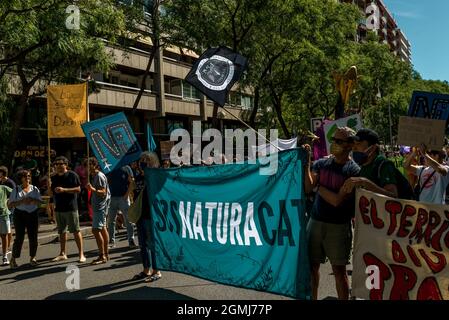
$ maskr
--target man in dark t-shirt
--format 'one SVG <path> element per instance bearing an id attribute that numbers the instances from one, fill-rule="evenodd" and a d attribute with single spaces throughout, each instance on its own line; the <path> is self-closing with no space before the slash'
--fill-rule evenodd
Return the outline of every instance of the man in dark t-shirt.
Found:
<path id="1" fill-rule="evenodd" d="M 352 148 L 355 133 L 351 128 L 343 127 L 336 130 L 331 140 L 330 157 L 318 160 L 310 169 L 311 146 L 304 146 L 309 153 L 309 161 L 306 168 L 305 179 L 305 192 L 309 193 L 316 188 L 316 193 L 310 219 L 307 228 L 310 261 L 311 265 L 312 293 L 313 299 L 317 300 L 317 295 L 319 283 L 319 272 L 320 264 L 325 263 L 327 257 L 330 261 L 335 276 L 338 298 L 347 300 L 349 296 L 349 283 L 346 271 L 346 266 L 350 261 L 352 242 L 351 218 L 354 214 L 354 199 L 353 195 L 341 192 L 341 188 L 346 180 L 359 174 L 360 168 L 349 156 Z"/>
<path id="2" fill-rule="evenodd" d="M 55 262 L 65 260 L 67 260 L 66 250 L 67 230 L 74 235 L 74 238 L 79 251 L 79 262 L 82 263 L 86 261 L 83 250 L 83 240 L 80 231 L 78 210 L 77 197 L 81 190 L 79 177 L 75 172 L 67 170 L 68 163 L 68 159 L 62 156 L 56 158 L 54 163 L 56 169 L 56 173 L 51 179 L 50 196 L 54 196 L 55 210 L 55 214 L 60 240 L 61 250 L 59 255 L 52 260 Z"/>

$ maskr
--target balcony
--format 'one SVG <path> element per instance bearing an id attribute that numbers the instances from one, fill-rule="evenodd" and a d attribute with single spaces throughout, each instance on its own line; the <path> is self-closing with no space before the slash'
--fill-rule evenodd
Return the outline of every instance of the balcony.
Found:
<path id="1" fill-rule="evenodd" d="M 125 49 L 108 46 L 106 47 L 106 51 L 114 56 L 114 61 L 117 65 L 121 65 L 132 68 L 142 70 L 146 70 L 149 60 L 149 53 L 139 49 L 135 48 L 129 48 Z M 150 71 L 155 72 L 154 60 L 153 62 Z"/>
<path id="2" fill-rule="evenodd" d="M 130 87 L 113 84 L 98 81 L 96 82 L 101 88 L 101 92 L 94 94 L 89 95 L 89 103 L 94 104 L 107 106 L 119 108 L 132 108 L 135 100 L 139 91 L 139 88 Z M 156 100 L 154 95 L 149 90 L 145 90 L 145 91 L 138 106 L 138 110 L 156 111 Z"/>
<path id="3" fill-rule="evenodd" d="M 164 75 L 179 79 L 185 79 L 185 78 L 190 71 L 192 66 L 182 62 L 172 59 L 165 57 L 164 57 L 163 61 Z"/>

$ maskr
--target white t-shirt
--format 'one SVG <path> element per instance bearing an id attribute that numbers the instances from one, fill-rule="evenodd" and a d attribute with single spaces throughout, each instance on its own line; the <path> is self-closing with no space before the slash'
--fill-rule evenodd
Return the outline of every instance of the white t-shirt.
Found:
<path id="1" fill-rule="evenodd" d="M 30 185 L 30 189 L 28 193 L 27 193 L 22 189 L 20 185 L 19 185 L 11 192 L 10 199 L 11 202 L 16 201 L 18 201 L 28 197 L 31 198 L 42 201 L 41 195 L 39 190 L 36 186 Z M 27 205 L 20 205 L 16 207 L 18 209 L 30 213 L 38 209 L 38 206 L 34 204 L 31 204 Z"/>
<path id="2" fill-rule="evenodd" d="M 422 185 L 426 182 L 429 177 L 435 170 L 431 167 L 417 166 L 415 174 L 419 177 L 420 173 L 421 174 L 420 181 L 420 185 L 422 189 L 419 199 L 420 202 L 424 202 L 438 204 L 445 204 L 445 198 L 446 188 L 449 183 L 449 173 L 445 176 L 443 176 L 437 172 L 429 180 L 423 188 Z M 449 166 L 443 164 L 448 170 L 449 172 Z M 424 170 L 421 172 L 424 167 Z"/>

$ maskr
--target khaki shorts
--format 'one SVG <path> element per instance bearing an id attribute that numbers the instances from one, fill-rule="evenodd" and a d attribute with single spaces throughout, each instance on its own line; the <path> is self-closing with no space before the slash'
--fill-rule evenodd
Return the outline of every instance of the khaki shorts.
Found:
<path id="1" fill-rule="evenodd" d="M 345 224 L 332 224 L 310 219 L 307 228 L 307 235 L 309 252 L 310 264 L 326 263 L 326 256 L 332 265 L 337 266 L 341 266 L 348 265 L 350 262 L 352 245 L 352 232 L 351 223 L 349 222 Z"/>
<path id="2" fill-rule="evenodd" d="M 76 209 L 75 211 L 63 212 L 55 212 L 55 216 L 57 224 L 58 232 L 60 234 L 66 233 L 68 228 L 69 233 L 74 233 L 80 231 L 79 216 L 78 212 Z"/>

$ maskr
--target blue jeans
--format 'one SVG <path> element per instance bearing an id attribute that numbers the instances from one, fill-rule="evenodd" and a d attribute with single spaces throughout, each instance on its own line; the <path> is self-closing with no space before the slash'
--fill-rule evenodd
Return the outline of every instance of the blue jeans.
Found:
<path id="1" fill-rule="evenodd" d="M 127 230 L 128 243 L 134 242 L 134 225 L 129 222 L 128 217 L 128 210 L 130 206 L 129 196 L 127 200 L 122 196 L 118 197 L 111 197 L 109 210 L 108 215 L 108 229 L 110 237 L 110 241 L 111 243 L 115 242 L 115 234 L 116 216 L 119 209 L 123 214 Z"/>
<path id="2" fill-rule="evenodd" d="M 136 225 L 139 243 L 142 262 L 144 268 L 153 268 L 153 270 L 158 270 L 156 262 L 155 254 L 154 250 L 151 250 L 152 248 L 151 242 L 152 236 L 150 228 L 151 226 L 151 221 L 148 219 L 139 219 Z"/>

